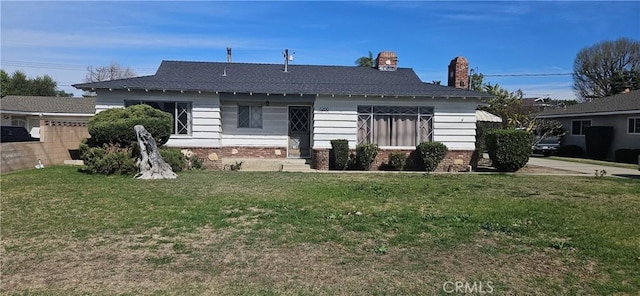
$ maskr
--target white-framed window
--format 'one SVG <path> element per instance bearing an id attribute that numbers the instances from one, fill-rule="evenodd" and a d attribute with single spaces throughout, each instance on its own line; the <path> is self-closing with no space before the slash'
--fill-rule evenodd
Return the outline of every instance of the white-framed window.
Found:
<path id="1" fill-rule="evenodd" d="M 591 119 L 584 119 L 582 120 L 572 120 L 571 123 L 571 134 L 574 135 L 585 135 L 585 128 L 591 126 Z"/>
<path id="2" fill-rule="evenodd" d="M 172 134 L 177 135 L 190 135 L 192 130 L 191 114 L 192 106 L 192 102 L 165 101 L 127 100 L 125 103 L 125 107 L 141 104 L 145 104 L 157 109 L 171 114 L 173 119 Z"/>
<path id="3" fill-rule="evenodd" d="M 24 119 L 12 119 L 11 121 L 11 125 L 14 126 L 27 127 L 27 121 Z"/>
<path id="4" fill-rule="evenodd" d="M 238 128 L 262 128 L 262 106 L 258 105 L 238 105 Z"/>
<path id="5" fill-rule="evenodd" d="M 433 111 L 433 107 L 409 107 L 387 106 L 358 106 L 358 144 L 367 143 L 372 143 L 382 146 L 391 146 L 400 147 L 415 146 L 422 142 L 428 142 L 432 141 L 433 131 L 432 127 Z"/>
<path id="6" fill-rule="evenodd" d="M 628 133 L 631 134 L 640 134 L 640 117 L 632 117 L 628 118 Z"/>

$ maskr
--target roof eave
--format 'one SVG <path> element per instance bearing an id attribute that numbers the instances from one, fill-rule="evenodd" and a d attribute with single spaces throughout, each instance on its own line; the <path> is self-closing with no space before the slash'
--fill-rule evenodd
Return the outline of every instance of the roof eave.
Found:
<path id="1" fill-rule="evenodd" d="M 640 109 L 635 109 L 631 110 L 608 111 L 602 112 L 588 112 L 572 113 L 550 114 L 540 114 L 536 117 L 541 118 L 552 118 L 575 117 L 580 117 L 595 116 L 612 115 L 616 115 L 633 114 L 640 113 Z"/>

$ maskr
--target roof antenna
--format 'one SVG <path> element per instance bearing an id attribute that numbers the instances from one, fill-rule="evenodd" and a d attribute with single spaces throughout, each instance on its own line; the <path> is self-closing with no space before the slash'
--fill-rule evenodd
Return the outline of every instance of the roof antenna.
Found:
<path id="1" fill-rule="evenodd" d="M 292 53 L 290 56 L 288 49 L 285 49 L 283 54 L 284 54 L 285 61 L 284 68 L 284 72 L 288 72 L 288 65 L 289 61 L 293 61 L 294 59 L 294 57 Z"/>

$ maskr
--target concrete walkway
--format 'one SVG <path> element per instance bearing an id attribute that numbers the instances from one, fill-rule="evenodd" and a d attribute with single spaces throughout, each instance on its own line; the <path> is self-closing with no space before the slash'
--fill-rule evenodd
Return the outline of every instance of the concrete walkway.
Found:
<path id="1" fill-rule="evenodd" d="M 543 157 L 530 157 L 528 164 L 538 166 L 573 171 L 586 174 L 595 175 L 596 170 L 600 172 L 603 170 L 606 171 L 606 176 L 613 176 L 640 179 L 640 171 L 632 169 L 623 168 L 601 165 L 577 163 L 567 161 L 555 160 Z"/>

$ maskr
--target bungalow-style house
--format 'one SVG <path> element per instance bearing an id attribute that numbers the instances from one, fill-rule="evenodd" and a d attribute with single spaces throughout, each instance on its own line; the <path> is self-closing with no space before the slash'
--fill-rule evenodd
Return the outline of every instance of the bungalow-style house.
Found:
<path id="1" fill-rule="evenodd" d="M 396 53 L 382 51 L 377 57 L 375 67 L 299 65 L 289 65 L 289 57 L 285 54 L 284 64 L 264 64 L 232 63 L 229 52 L 227 62 L 162 61 L 155 75 L 101 82 L 76 84 L 76 88 L 97 93 L 95 112 L 144 103 L 173 114 L 174 121 L 173 134 L 166 145 L 188 149 L 205 160 L 205 165 L 210 167 L 219 166 L 222 158 L 310 158 L 312 167 L 321 170 L 328 169 L 330 141 L 336 139 L 347 139 L 352 150 L 359 143 L 377 143 L 381 149 L 376 164 L 387 161 L 388 151 L 412 151 L 419 142 L 440 141 L 450 149 L 445 162 L 449 168 L 464 169 L 469 165 L 475 146 L 476 106 L 491 95 L 468 90 L 468 62 L 462 57 L 454 58 L 449 66 L 449 86 L 441 86 L 422 82 L 411 68 L 399 68 Z"/>
<path id="2" fill-rule="evenodd" d="M 608 126 L 613 127 L 613 134 L 611 146 L 609 150 L 608 158 L 613 160 L 615 151 L 619 149 L 640 149 L 640 90 L 635 90 L 578 104 L 568 106 L 564 108 L 547 109 L 539 114 L 538 118 L 554 119 L 560 121 L 567 132 L 562 141 L 562 145 L 576 145 L 585 149 L 585 128 L 591 126 Z"/>
<path id="3" fill-rule="evenodd" d="M 25 127 L 31 133 L 32 137 L 40 138 L 40 120 L 50 121 L 76 123 L 81 123 L 86 124 L 91 117 L 95 114 L 95 98 L 60 97 L 38 96 L 15 96 L 11 95 L 0 99 L 0 111 L 1 125 L 8 126 L 8 125 Z"/>

